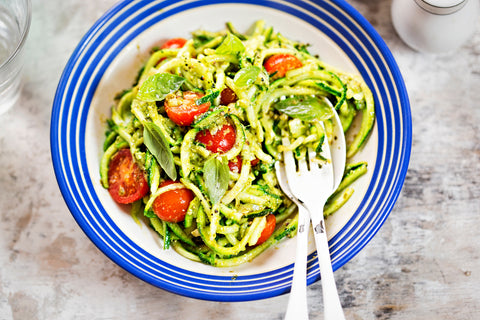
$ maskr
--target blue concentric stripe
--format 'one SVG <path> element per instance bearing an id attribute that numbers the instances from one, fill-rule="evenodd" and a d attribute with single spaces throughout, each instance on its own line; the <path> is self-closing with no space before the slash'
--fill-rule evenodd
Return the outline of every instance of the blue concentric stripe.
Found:
<path id="1" fill-rule="evenodd" d="M 56 176 L 66 202 L 80 226 L 100 249 L 122 267 L 145 281 L 176 293 L 197 298 L 226 301 L 250 300 L 269 297 L 286 292 L 290 287 L 292 266 L 257 275 L 241 276 L 234 281 L 227 277 L 191 272 L 164 262 L 146 252 L 125 236 L 108 215 L 95 193 L 86 162 L 85 149 L 85 131 L 89 108 L 99 82 L 106 70 L 122 49 L 146 29 L 167 17 L 202 6 L 227 3 L 241 3 L 269 7 L 299 17 L 327 35 L 342 48 L 374 91 L 377 108 L 377 123 L 379 134 L 377 161 L 374 170 L 374 176 L 364 199 L 350 221 L 331 241 L 334 269 L 339 268 L 363 248 L 379 229 L 391 210 L 401 189 L 408 165 L 411 139 L 411 123 L 408 99 L 401 76 L 387 47 L 373 29 L 356 11 L 343 1 L 319 1 L 315 3 L 302 1 L 123 1 L 113 8 L 97 22 L 82 40 L 66 66 L 58 87 L 52 113 L 52 129 L 51 133 L 52 155 Z M 309 284 L 319 278 L 319 272 L 314 255 L 310 255 Z"/>

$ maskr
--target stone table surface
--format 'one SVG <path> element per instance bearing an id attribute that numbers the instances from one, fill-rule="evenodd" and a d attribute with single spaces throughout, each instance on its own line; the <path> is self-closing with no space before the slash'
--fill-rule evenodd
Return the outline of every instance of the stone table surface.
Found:
<path id="1" fill-rule="evenodd" d="M 480 70 L 480 22 L 471 40 L 454 53 L 431 55 L 414 52 L 400 40 L 393 29 L 390 16 L 390 0 L 349 0 L 351 4 L 365 16 L 384 39 L 395 57 L 403 75 L 409 93 L 413 122 L 413 142 L 410 166 L 402 192 L 389 218 L 373 240 L 354 258 L 335 273 L 347 319 L 477 319 L 480 308 Z M 202 301 L 176 295 L 151 286 L 117 266 L 91 243 L 70 214 L 56 183 L 51 160 L 49 138 L 51 108 L 59 78 L 67 60 L 84 34 L 102 14 L 115 4 L 115 0 L 33 0 L 33 19 L 27 44 L 25 84 L 21 98 L 15 107 L 0 118 L 0 319 L 283 319 L 289 294 L 259 301 L 230 303 Z M 321 284 L 317 282 L 308 287 L 311 319 L 322 319 Z"/>

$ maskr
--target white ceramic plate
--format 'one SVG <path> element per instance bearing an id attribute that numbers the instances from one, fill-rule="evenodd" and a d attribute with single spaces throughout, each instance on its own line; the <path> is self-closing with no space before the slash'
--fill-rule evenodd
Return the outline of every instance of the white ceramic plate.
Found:
<path id="1" fill-rule="evenodd" d="M 308 51 L 319 55 L 324 61 L 343 70 L 360 74 L 371 88 L 375 97 L 377 118 L 375 127 L 366 146 L 353 160 L 366 160 L 369 165 L 369 173 L 355 182 L 355 194 L 344 207 L 327 220 L 333 268 L 337 269 L 348 261 L 363 248 L 376 233 L 388 216 L 400 192 L 408 166 L 411 142 L 411 119 L 408 99 L 404 84 L 393 57 L 380 37 L 364 18 L 344 1 L 232 1 L 163 1 L 139 0 L 121 2 L 105 14 L 82 39 L 67 65 L 60 81 L 53 106 L 51 126 L 51 145 L 54 167 L 59 185 L 68 207 L 78 223 L 92 241 L 110 258 L 128 271 L 151 284 L 182 295 L 203 299 L 225 301 L 240 301 L 267 298 L 289 291 L 292 278 L 295 242 L 287 240 L 263 253 L 252 262 L 233 268 L 216 268 L 187 260 L 172 250 L 162 250 L 161 239 L 147 226 L 136 224 L 130 216 L 127 208 L 117 205 L 100 183 L 99 166 L 104 138 L 105 119 L 109 117 L 114 95 L 123 89 L 128 88 L 154 45 L 173 37 L 190 37 L 190 32 L 200 28 L 215 31 L 224 29 L 226 21 L 231 21 L 239 31 L 246 31 L 256 20 L 263 19 L 287 37 L 312 44 Z M 312 243 L 308 274 L 308 283 L 319 280 L 319 271 Z"/>

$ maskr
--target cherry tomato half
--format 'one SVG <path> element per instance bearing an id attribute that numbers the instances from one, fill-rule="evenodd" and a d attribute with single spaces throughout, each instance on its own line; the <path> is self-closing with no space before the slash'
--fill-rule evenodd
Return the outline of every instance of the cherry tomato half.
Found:
<path id="1" fill-rule="evenodd" d="M 109 164 L 108 176 L 109 188 L 109 192 L 112 197 L 117 203 L 126 204 L 132 203 L 144 197 L 148 193 L 149 189 L 145 176 L 143 172 L 133 158 L 129 149 L 121 149 L 115 154 L 114 154 Z"/>
<path id="2" fill-rule="evenodd" d="M 237 101 L 237 97 L 234 91 L 231 89 L 227 87 L 221 91 L 220 98 L 220 104 L 223 105 L 227 105 L 229 104 Z"/>
<path id="3" fill-rule="evenodd" d="M 235 158 L 234 158 L 228 162 L 229 170 L 235 173 L 239 173 L 241 172 L 242 164 L 242 159 L 240 155 Z"/>
<path id="4" fill-rule="evenodd" d="M 175 222 L 175 223 L 183 221 L 184 219 L 190 203 L 194 199 L 194 195 L 192 191 L 186 188 L 181 189 L 177 189 L 165 192 L 159 195 L 154 201 L 152 207 L 155 214 L 161 219 L 168 222 Z M 162 187 L 175 183 L 173 180 L 168 180 L 159 185 Z"/>
<path id="5" fill-rule="evenodd" d="M 182 48 L 185 44 L 187 41 L 186 39 L 182 38 L 173 38 L 166 41 L 166 42 L 162 44 L 161 49 L 173 49 Z"/>
<path id="6" fill-rule="evenodd" d="M 271 56 L 264 62 L 264 66 L 266 70 L 269 74 L 274 76 L 275 78 L 279 78 L 284 77 L 287 71 L 299 68 L 303 65 L 301 61 L 295 56 L 291 54 L 276 54 Z"/>
<path id="7" fill-rule="evenodd" d="M 251 161 L 251 166 L 253 167 L 257 165 L 260 161 L 260 159 L 256 158 Z"/>
<path id="8" fill-rule="evenodd" d="M 273 233 L 275 229 L 276 223 L 276 219 L 275 215 L 269 213 L 266 217 L 266 224 L 258 240 L 257 241 L 256 245 L 259 245 L 263 243 L 268 240 L 268 239 Z"/>
<path id="9" fill-rule="evenodd" d="M 196 140 L 205 145 L 206 149 L 212 152 L 217 153 L 224 153 L 230 150 L 234 146 L 236 138 L 235 127 L 229 124 L 225 124 L 220 128 L 212 133 L 209 129 L 199 132 L 196 136 Z"/>
<path id="10" fill-rule="evenodd" d="M 206 112 L 210 107 L 211 103 L 209 102 L 199 105 L 196 104 L 196 100 L 197 100 L 204 96 L 204 94 L 197 92 L 190 91 L 186 91 L 178 94 L 171 94 L 167 95 L 164 105 L 167 116 L 175 123 L 180 126 L 187 126 L 191 125 L 195 121 L 195 117 Z"/>
<path id="11" fill-rule="evenodd" d="M 229 161 L 228 164 L 230 171 L 234 172 L 235 173 L 239 173 L 241 172 L 242 164 L 242 159 L 240 155 L 237 156 L 237 157 Z M 251 166 L 253 167 L 257 165 L 260 161 L 258 158 L 256 158 L 251 161 Z"/>
<path id="12" fill-rule="evenodd" d="M 182 48 L 185 44 L 187 41 L 186 39 L 182 38 L 173 38 L 168 40 L 161 45 L 160 49 L 175 49 Z M 163 62 L 166 58 L 164 57 L 159 60 L 159 64 L 162 60 Z"/>

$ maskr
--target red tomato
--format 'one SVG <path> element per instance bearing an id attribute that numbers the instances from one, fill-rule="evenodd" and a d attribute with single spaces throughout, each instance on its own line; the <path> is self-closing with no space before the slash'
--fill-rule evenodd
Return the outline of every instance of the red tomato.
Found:
<path id="1" fill-rule="evenodd" d="M 230 150 L 234 146 L 236 138 L 236 135 L 234 126 L 227 123 L 213 133 L 209 130 L 205 130 L 200 132 L 196 135 L 196 140 L 205 145 L 208 150 L 215 153 L 224 153 Z"/>
<path id="2" fill-rule="evenodd" d="M 182 38 L 172 38 L 163 43 L 160 49 L 175 49 L 182 48 L 185 44 L 187 41 L 186 39 Z M 163 62 L 166 58 L 164 57 L 159 60 L 159 64 L 162 60 Z"/>
<path id="3" fill-rule="evenodd" d="M 276 223 L 276 219 L 275 215 L 269 213 L 266 217 L 267 221 L 266 220 L 266 225 L 259 238 L 257 241 L 256 245 L 259 245 L 263 243 L 268 240 L 268 239 L 273 233 L 275 229 Z"/>
<path id="4" fill-rule="evenodd" d="M 284 77 L 286 72 L 300 67 L 303 65 L 301 61 L 298 58 L 291 54 L 278 54 L 270 56 L 264 63 L 264 66 L 267 72 L 277 78 Z"/>
<path id="5" fill-rule="evenodd" d="M 175 222 L 175 223 L 183 221 L 184 219 L 190 203 L 194 199 L 194 195 L 192 191 L 186 188 L 181 189 L 177 189 L 165 192 L 159 195 L 154 201 L 152 207 L 155 214 L 161 219 L 168 222 Z M 160 188 L 171 184 L 176 182 L 169 180 L 160 184 Z"/>
<path id="6" fill-rule="evenodd" d="M 149 187 L 143 172 L 133 158 L 129 149 L 120 149 L 112 158 L 109 164 L 108 176 L 109 188 L 109 192 L 112 197 L 117 203 L 126 204 L 132 203 L 144 197 L 149 191 Z"/>
<path id="7" fill-rule="evenodd" d="M 235 173 L 239 173 L 241 172 L 242 164 L 242 158 L 239 156 L 237 156 L 237 157 L 229 161 L 228 164 L 230 171 L 234 172 Z M 251 166 L 253 167 L 259 163 L 261 161 L 257 158 L 256 158 L 251 161 Z"/>
<path id="8" fill-rule="evenodd" d="M 256 158 L 251 161 L 251 165 L 252 167 L 257 165 L 260 161 L 260 159 Z"/>
<path id="9" fill-rule="evenodd" d="M 223 105 L 227 105 L 236 101 L 237 101 L 237 97 L 234 91 L 231 89 L 227 87 L 224 89 L 223 89 L 220 95 L 220 104 Z"/>
<path id="10" fill-rule="evenodd" d="M 161 49 L 173 49 L 182 48 L 185 44 L 187 41 L 186 39 L 182 38 L 172 38 L 165 42 L 161 47 Z"/>
<path id="11" fill-rule="evenodd" d="M 167 96 L 165 100 L 164 106 L 168 117 L 179 126 L 187 126 L 191 125 L 195 121 L 195 117 L 206 112 L 210 107 L 211 103 L 209 102 L 199 105 L 196 104 L 196 100 L 197 100 L 204 96 L 204 94 L 196 92 L 191 91 L 181 92 L 181 95 L 177 94 L 172 94 Z"/>
<path id="12" fill-rule="evenodd" d="M 229 161 L 228 164 L 230 171 L 234 172 L 235 173 L 239 173 L 241 172 L 242 164 L 242 158 L 239 156 L 237 156 L 237 157 Z"/>

